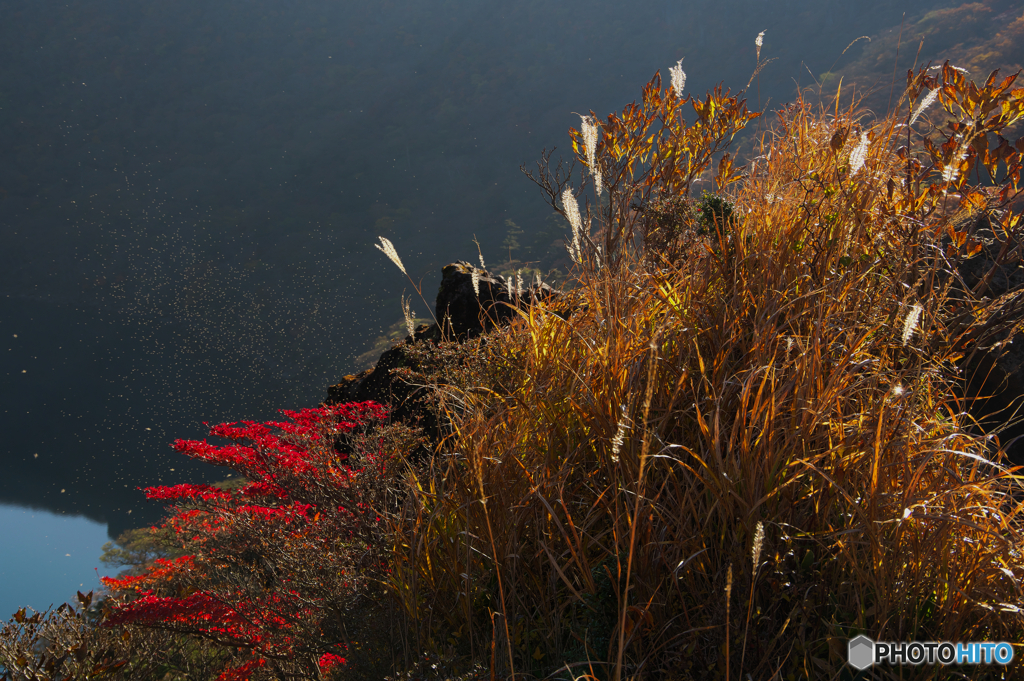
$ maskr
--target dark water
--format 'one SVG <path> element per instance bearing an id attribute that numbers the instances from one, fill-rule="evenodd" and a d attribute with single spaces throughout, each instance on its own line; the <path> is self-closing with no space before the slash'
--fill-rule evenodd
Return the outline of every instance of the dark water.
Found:
<path id="1" fill-rule="evenodd" d="M 189 462 L 167 447 L 172 439 L 204 437 L 202 422 L 272 418 L 278 409 L 316 405 L 380 333 L 401 318 L 399 298 L 411 285 L 372 245 L 380 234 L 391 239 L 431 306 L 443 263 L 476 257 L 475 234 L 490 265 L 512 257 L 552 264 L 559 255 L 548 208 L 517 167 L 535 162 L 544 146 L 571 155 L 566 130 L 592 109 L 601 116 L 637 98 L 646 80 L 682 58 L 689 92 L 703 92 L 719 82 L 741 89 L 755 67 L 754 36 L 767 29 L 761 58 L 774 58 L 749 94 L 752 105 L 789 101 L 800 84 L 857 56 L 859 47 L 840 55 L 851 39 L 899 27 L 900 17 L 943 4 L 924 0 L 696 0 L 518 2 L 442 1 L 183 0 L 173 3 L 133 0 L 0 0 L 0 317 L 3 441 L 0 445 L 0 502 L 107 523 L 110 536 L 159 518 L 160 509 L 145 502 L 137 486 L 221 478 L 221 471 Z M 510 254 L 509 230 L 524 230 Z M 427 317 L 427 307 L 417 297 L 412 310 Z"/>

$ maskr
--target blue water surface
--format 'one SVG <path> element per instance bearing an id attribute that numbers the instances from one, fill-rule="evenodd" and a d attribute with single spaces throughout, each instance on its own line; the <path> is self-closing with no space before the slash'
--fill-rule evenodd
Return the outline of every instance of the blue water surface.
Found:
<path id="1" fill-rule="evenodd" d="M 51 605 L 56 606 L 66 601 L 74 603 L 76 591 L 88 592 L 100 588 L 99 575 L 105 574 L 99 559 L 102 545 L 109 540 L 106 525 L 91 521 L 81 516 L 60 515 L 18 506 L 0 505 L 0 583 L 5 585 L 0 591 L 0 619 L 7 621 L 15 611 L 24 605 L 41 612 Z"/>

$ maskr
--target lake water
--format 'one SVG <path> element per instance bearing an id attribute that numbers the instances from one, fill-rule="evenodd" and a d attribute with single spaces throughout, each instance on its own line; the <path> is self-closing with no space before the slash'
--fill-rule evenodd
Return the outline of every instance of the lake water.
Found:
<path id="1" fill-rule="evenodd" d="M 69 601 L 73 602 L 76 591 L 88 592 L 100 586 L 97 569 L 102 567 L 98 560 L 101 548 L 108 540 L 106 525 L 92 521 L 80 516 L 63 516 L 44 511 L 11 506 L 0 506 L 0 546 L 4 547 L 0 559 L 0 575 L 4 588 L 0 593 L 0 614 L 5 620 L 21 607 L 28 606 L 38 611 Z"/>
<path id="2" fill-rule="evenodd" d="M 274 418 L 277 409 L 315 406 L 341 377 L 364 366 L 358 358 L 401 317 L 400 296 L 414 289 L 373 245 L 379 235 L 391 238 L 428 304 L 414 297 L 413 312 L 426 318 L 444 263 L 476 257 L 475 236 L 491 266 L 514 260 L 547 269 L 565 257 L 558 240 L 563 228 L 518 166 L 532 166 L 545 147 L 571 157 L 566 130 L 592 109 L 602 116 L 637 98 L 646 80 L 683 59 L 688 91 L 703 92 L 720 82 L 742 89 L 755 66 L 754 36 L 767 29 L 762 58 L 775 58 L 750 94 L 752 105 L 791 100 L 797 86 L 858 56 L 841 49 L 857 36 L 897 29 L 902 15 L 945 4 L 918 0 L 776 0 L 639 0 L 626 6 L 619 2 L 350 1 L 276 0 L 61 0 L 0 0 L 0 237 L 0 408 L 4 437 L 0 446 L 1 614 L 20 603 L 41 607 L 73 597 L 75 589 L 93 587 L 101 539 L 159 519 L 162 509 L 146 502 L 138 487 L 219 479 L 224 472 L 184 460 L 167 446 L 175 439 L 205 437 L 203 422 Z"/>

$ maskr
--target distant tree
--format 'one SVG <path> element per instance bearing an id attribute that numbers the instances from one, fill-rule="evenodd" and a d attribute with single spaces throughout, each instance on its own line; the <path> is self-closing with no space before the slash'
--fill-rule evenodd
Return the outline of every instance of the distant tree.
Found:
<path id="1" fill-rule="evenodd" d="M 510 219 L 505 219 L 505 225 L 508 229 L 506 238 L 503 242 L 503 247 L 507 253 L 513 255 L 522 248 L 519 239 L 524 233 L 523 229 Z"/>
<path id="2" fill-rule="evenodd" d="M 157 559 L 177 558 L 182 555 L 181 550 L 173 543 L 173 534 L 169 528 L 158 528 L 148 527 L 128 530 L 119 535 L 117 539 L 103 545 L 100 560 L 105 566 L 124 568 L 123 574 L 138 575 L 153 565 Z"/>

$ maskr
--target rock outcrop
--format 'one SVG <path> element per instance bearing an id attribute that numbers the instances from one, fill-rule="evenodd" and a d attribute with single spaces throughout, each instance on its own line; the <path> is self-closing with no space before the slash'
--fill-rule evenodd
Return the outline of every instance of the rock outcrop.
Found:
<path id="1" fill-rule="evenodd" d="M 984 432 L 996 432 L 1011 461 L 1019 466 L 1024 464 L 1024 423 L 1014 423 L 1022 418 L 1017 412 L 1024 400 L 1024 341 L 1013 342 L 1016 328 L 1024 317 L 1024 267 L 1014 251 L 1018 244 L 1001 242 L 997 239 L 989 216 L 982 213 L 969 231 L 983 244 L 977 256 L 959 262 L 958 269 L 966 287 L 982 300 L 999 301 L 998 312 L 990 324 L 974 339 L 977 344 L 960 363 L 961 374 L 965 380 L 964 393 L 970 397 L 968 406 L 973 417 L 981 422 Z"/>
<path id="2" fill-rule="evenodd" d="M 508 324 L 516 316 L 516 311 L 556 296 L 560 293 L 546 284 L 537 282 L 527 286 L 475 267 L 468 262 L 461 261 L 444 266 L 436 303 L 435 317 L 441 324 L 421 325 L 412 336 L 383 353 L 374 367 L 358 374 L 345 376 L 339 383 L 328 387 L 327 405 L 370 400 L 390 406 L 393 420 L 421 427 L 429 440 L 436 441 L 438 434 L 436 415 L 429 409 L 427 389 L 407 383 L 395 370 L 405 368 L 415 371 L 422 369 L 421 361 L 408 352 L 412 344 L 423 342 L 438 343 L 444 341 L 464 342 L 497 326 Z"/>
<path id="3" fill-rule="evenodd" d="M 546 284 L 536 283 L 528 285 L 491 274 L 463 260 L 444 267 L 436 304 L 436 319 L 441 324 L 446 337 L 463 340 L 483 332 L 496 325 L 506 324 L 516 313 L 516 308 L 523 308 L 550 298 L 558 292 Z M 476 288 L 473 283 L 474 273 L 478 276 Z"/>

